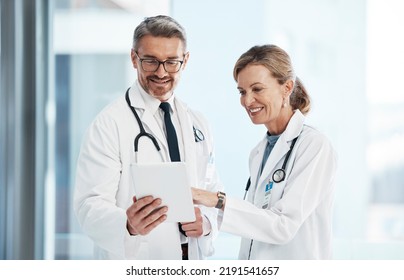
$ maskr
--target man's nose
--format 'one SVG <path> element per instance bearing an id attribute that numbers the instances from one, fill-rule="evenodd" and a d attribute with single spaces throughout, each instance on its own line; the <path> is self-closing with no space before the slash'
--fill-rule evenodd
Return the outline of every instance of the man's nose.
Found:
<path id="1" fill-rule="evenodd" d="M 164 77 L 167 73 L 167 72 L 164 67 L 164 64 L 162 63 L 160 63 L 158 67 L 155 72 L 157 73 L 155 74 L 159 77 Z"/>

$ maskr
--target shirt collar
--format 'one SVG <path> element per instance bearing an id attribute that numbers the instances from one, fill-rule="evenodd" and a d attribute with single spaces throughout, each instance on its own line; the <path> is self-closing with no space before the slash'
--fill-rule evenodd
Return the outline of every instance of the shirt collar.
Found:
<path id="1" fill-rule="evenodd" d="M 144 100 L 145 106 L 153 115 L 158 111 L 161 101 L 147 93 L 140 84 L 138 80 L 137 79 L 136 83 L 139 90 L 140 94 Z M 165 102 L 168 102 L 170 104 L 171 108 L 171 110 L 175 110 L 174 95 L 173 93 L 172 96 Z"/>
<path id="2" fill-rule="evenodd" d="M 281 135 L 272 135 L 267 131 L 266 137 L 269 144 L 273 146 L 274 146 L 280 136 Z"/>
<path id="3" fill-rule="evenodd" d="M 175 105 L 174 98 L 174 94 L 172 94 L 172 96 L 165 102 L 168 102 L 170 104 L 171 110 L 171 111 L 175 111 Z"/>

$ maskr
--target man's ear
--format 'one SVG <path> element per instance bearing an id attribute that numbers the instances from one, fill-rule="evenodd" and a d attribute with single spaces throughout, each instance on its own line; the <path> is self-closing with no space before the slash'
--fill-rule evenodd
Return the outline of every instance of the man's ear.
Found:
<path id="1" fill-rule="evenodd" d="M 190 55 L 188 51 L 184 56 L 184 61 L 182 65 L 182 70 L 184 70 L 188 61 Z"/>
<path id="2" fill-rule="evenodd" d="M 138 63 L 137 65 L 138 59 L 137 61 L 137 56 L 134 49 L 132 47 L 131 52 L 131 59 L 133 67 L 136 69 L 138 68 Z"/>

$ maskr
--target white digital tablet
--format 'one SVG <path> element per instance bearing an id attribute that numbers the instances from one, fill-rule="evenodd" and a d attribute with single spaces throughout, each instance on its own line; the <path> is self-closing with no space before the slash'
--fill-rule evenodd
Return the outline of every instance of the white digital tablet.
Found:
<path id="1" fill-rule="evenodd" d="M 163 163 L 137 164 L 131 164 L 131 171 L 134 184 L 135 192 L 137 198 L 141 198 L 145 196 L 151 195 L 155 198 L 162 198 L 162 205 L 168 206 L 167 218 L 166 222 L 192 222 L 196 220 L 190 185 L 187 174 L 186 165 L 184 162 L 165 162 Z"/>

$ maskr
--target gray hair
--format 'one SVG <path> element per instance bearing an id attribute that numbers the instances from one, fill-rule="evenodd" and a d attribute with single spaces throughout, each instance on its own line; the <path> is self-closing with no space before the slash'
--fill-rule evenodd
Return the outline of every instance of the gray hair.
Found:
<path id="1" fill-rule="evenodd" d="M 184 46 L 184 53 L 187 48 L 187 42 L 185 29 L 176 21 L 172 18 L 168 16 L 162 15 L 157 15 L 159 16 L 145 18 L 136 28 L 134 32 L 133 39 L 133 44 L 132 46 L 134 50 L 137 50 L 140 39 L 146 35 L 150 35 L 156 37 L 175 38 L 179 38 L 182 42 Z"/>

